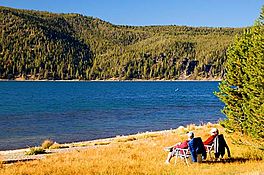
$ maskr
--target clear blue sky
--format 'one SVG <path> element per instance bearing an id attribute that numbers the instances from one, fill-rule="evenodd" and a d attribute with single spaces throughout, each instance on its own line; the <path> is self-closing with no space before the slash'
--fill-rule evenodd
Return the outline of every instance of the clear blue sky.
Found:
<path id="1" fill-rule="evenodd" d="M 255 20 L 259 15 L 261 7 L 264 3 L 264 0 L 0 0 L 0 6 L 4 6 L 23 9 L 30 9 L 60 13 L 78 13 L 83 15 L 96 17 L 114 24 L 131 25 L 177 25 L 200 26 L 223 27 L 243 27 L 253 25 Z"/>

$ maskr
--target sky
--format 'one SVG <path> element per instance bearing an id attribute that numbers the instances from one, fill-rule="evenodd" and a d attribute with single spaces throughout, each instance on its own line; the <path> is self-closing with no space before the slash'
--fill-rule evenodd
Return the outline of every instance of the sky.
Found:
<path id="1" fill-rule="evenodd" d="M 255 20 L 259 16 L 261 7 L 264 5 L 264 0 L 0 0 L 0 6 L 12 7 L 13 8 L 36 10 L 58 13 L 78 13 L 83 15 L 96 17 L 116 25 L 148 26 L 151 25 L 179 25 L 196 26 L 219 27 L 244 27 L 253 25 Z"/>

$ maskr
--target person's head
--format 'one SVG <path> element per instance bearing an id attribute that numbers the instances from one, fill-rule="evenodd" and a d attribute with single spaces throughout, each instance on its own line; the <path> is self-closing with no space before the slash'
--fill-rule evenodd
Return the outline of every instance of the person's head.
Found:
<path id="1" fill-rule="evenodd" d="M 210 132 L 212 136 L 213 135 L 218 135 L 219 133 L 218 129 L 216 128 L 212 128 Z"/>
<path id="2" fill-rule="evenodd" d="M 194 137 L 194 133 L 191 131 L 187 133 L 188 139 L 189 140 L 193 139 Z"/>

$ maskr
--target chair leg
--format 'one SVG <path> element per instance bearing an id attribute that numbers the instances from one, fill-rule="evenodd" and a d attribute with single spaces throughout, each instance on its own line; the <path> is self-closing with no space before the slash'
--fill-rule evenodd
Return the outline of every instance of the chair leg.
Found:
<path id="1" fill-rule="evenodd" d="M 212 160 L 211 151 L 209 150 L 208 152 L 210 160 Z"/>
<path id="2" fill-rule="evenodd" d="M 175 156 L 175 161 L 174 165 L 176 165 L 177 161 L 177 159 L 178 157 L 183 158 L 187 166 L 189 166 L 189 165 L 186 153 L 184 152 L 186 151 L 183 151 L 183 155 L 179 152 L 181 151 L 176 151 Z"/>
<path id="3" fill-rule="evenodd" d="M 175 158 L 175 164 L 174 162 L 175 166 L 177 161 L 178 155 L 178 151 L 176 151 Z"/>
<path id="4" fill-rule="evenodd" d="M 187 166 L 189 167 L 189 165 L 187 157 L 185 157 L 185 161 Z"/>
<path id="5" fill-rule="evenodd" d="M 187 166 L 189 166 L 187 158 L 185 152 L 184 153 L 184 158 Z"/>

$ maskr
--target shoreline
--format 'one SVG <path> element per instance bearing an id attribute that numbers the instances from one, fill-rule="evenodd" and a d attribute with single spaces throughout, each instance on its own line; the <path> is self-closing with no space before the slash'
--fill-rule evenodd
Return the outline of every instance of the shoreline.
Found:
<path id="1" fill-rule="evenodd" d="M 216 123 L 212 123 L 208 122 L 208 123 L 201 125 L 190 124 L 188 125 L 182 126 L 172 129 L 156 131 L 148 131 L 140 133 L 128 135 L 118 135 L 114 137 L 105 138 L 85 141 L 66 143 L 59 143 L 53 142 L 62 146 L 61 148 L 53 149 L 45 149 L 46 153 L 42 154 L 32 155 L 26 155 L 25 153 L 31 149 L 33 147 L 25 148 L 21 148 L 10 150 L 6 150 L 0 151 L 0 162 L 7 164 L 19 162 L 23 161 L 27 161 L 41 159 L 45 158 L 47 156 L 53 155 L 59 153 L 66 153 L 74 151 L 78 151 L 91 148 L 96 148 L 102 146 L 109 146 L 110 144 L 119 143 L 124 143 L 138 140 L 143 139 L 154 138 L 165 134 L 175 133 L 179 133 L 183 134 L 187 132 L 188 131 L 196 130 L 205 127 L 220 127 L 220 125 Z M 42 147 L 40 146 L 34 146 L 37 147 Z"/>
<path id="2" fill-rule="evenodd" d="M 47 157 L 45 156 L 55 155 L 53 154 L 68 153 L 74 151 L 79 151 L 87 149 L 96 148 L 102 146 L 109 146 L 110 144 L 117 143 L 124 143 L 128 141 L 132 141 L 137 140 L 141 137 L 144 138 L 144 135 L 148 135 L 148 137 L 151 137 L 151 135 L 159 135 L 163 133 L 167 133 L 172 131 L 172 128 L 171 130 L 153 131 L 148 131 L 141 133 L 126 135 L 112 137 L 99 139 L 83 141 L 67 143 L 58 143 L 55 141 L 54 143 L 58 144 L 63 147 L 55 149 L 44 149 L 45 153 L 41 154 L 31 155 L 26 155 L 26 153 L 31 149 L 29 148 L 40 147 L 41 149 L 41 144 L 40 142 L 40 146 L 35 146 L 26 148 L 22 148 L 7 150 L 0 151 L 0 163 L 5 164 L 10 164 L 20 162 L 25 162 L 29 161 L 43 159 Z"/>
<path id="3" fill-rule="evenodd" d="M 75 145 L 88 144 L 92 144 L 98 142 L 104 142 L 113 141 L 117 139 L 124 139 L 130 137 L 135 137 L 148 134 L 159 134 L 174 131 L 172 130 L 177 130 L 179 128 L 186 128 L 186 126 L 179 126 L 178 128 L 170 129 L 166 130 L 152 131 L 139 132 L 139 133 L 124 135 L 118 135 L 113 137 L 99 138 L 100 139 L 86 140 L 73 142 L 59 143 L 60 144 L 64 146 L 70 146 L 74 147 Z M 28 150 L 30 147 L 26 148 L 20 148 L 14 149 L 0 150 L 0 154 L 6 152 L 16 152 Z M 37 146 L 31 146 L 34 147 L 39 147 Z M 196 128 L 198 126 L 197 124 Z M 205 125 L 207 125 L 206 123 Z M 214 123 L 213 125 L 215 125 Z M 56 141 L 55 142 L 56 144 Z"/>

